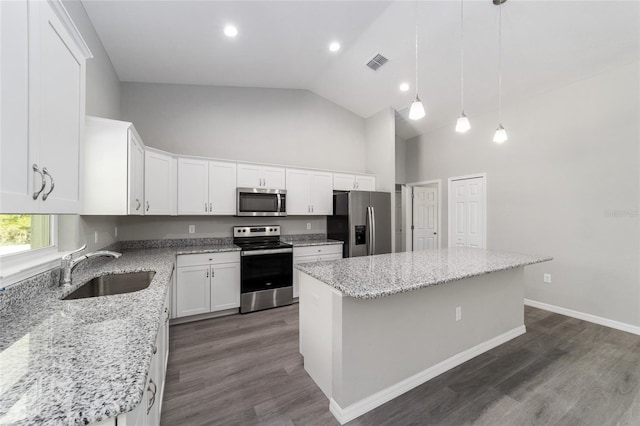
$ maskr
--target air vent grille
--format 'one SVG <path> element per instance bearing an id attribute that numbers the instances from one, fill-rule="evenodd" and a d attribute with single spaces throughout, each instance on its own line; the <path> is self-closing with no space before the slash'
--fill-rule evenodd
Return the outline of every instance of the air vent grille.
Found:
<path id="1" fill-rule="evenodd" d="M 385 64 L 388 60 L 388 59 L 380 54 L 376 54 L 375 57 L 370 60 L 366 65 L 366 66 L 375 71 Z"/>

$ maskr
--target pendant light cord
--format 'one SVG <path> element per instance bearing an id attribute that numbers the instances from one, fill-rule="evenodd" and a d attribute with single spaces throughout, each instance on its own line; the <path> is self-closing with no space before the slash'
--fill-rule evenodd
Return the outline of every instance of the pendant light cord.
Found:
<path id="1" fill-rule="evenodd" d="M 464 112 L 464 28 L 463 24 L 464 4 L 464 0 L 461 0 L 461 9 L 460 7 L 461 14 L 460 25 L 461 39 L 460 37 L 461 43 L 461 58 L 460 62 L 461 66 L 461 111 Z"/>
<path id="2" fill-rule="evenodd" d="M 502 23 L 502 1 L 499 6 L 499 52 L 498 65 L 499 71 L 498 75 L 499 97 L 499 122 L 501 125 L 502 107 L 502 45 L 501 41 Z"/>
<path id="3" fill-rule="evenodd" d="M 416 0 L 415 5 L 415 75 L 416 83 L 415 87 L 416 97 L 418 96 L 418 19 L 417 15 L 418 9 L 418 0 Z"/>

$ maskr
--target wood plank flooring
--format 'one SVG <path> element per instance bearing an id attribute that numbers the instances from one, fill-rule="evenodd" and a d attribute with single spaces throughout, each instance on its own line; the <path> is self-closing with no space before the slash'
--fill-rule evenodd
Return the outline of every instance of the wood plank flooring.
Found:
<path id="1" fill-rule="evenodd" d="M 477 357 L 352 421 L 348 425 L 491 425 L 518 426 L 523 425 L 640 426 L 640 337 L 553 313 L 525 307 L 526 334 Z M 244 315 L 237 315 L 170 327 L 170 353 L 165 394 L 162 409 L 162 425 L 339 425 L 328 409 L 328 400 L 303 369 L 301 356 L 298 352 L 298 305 Z"/>

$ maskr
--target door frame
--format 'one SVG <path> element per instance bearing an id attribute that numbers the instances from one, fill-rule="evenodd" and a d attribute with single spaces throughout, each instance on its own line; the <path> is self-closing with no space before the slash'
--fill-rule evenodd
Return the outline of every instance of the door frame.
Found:
<path id="1" fill-rule="evenodd" d="M 410 191 L 411 195 L 413 195 L 413 187 L 417 186 L 436 185 L 438 193 L 438 208 L 437 212 L 438 216 L 438 232 L 439 232 L 437 248 L 442 248 L 442 240 L 441 236 L 442 232 L 442 179 L 435 179 L 409 183 L 405 184 Z M 413 251 L 413 196 L 406 198 L 406 203 L 404 207 L 406 212 L 406 218 L 411 217 L 410 226 L 406 226 L 405 233 L 406 251 Z"/>
<path id="2" fill-rule="evenodd" d="M 483 178 L 484 185 L 483 196 L 483 212 L 484 220 L 482 224 L 484 240 L 483 248 L 486 249 L 488 240 L 487 229 L 487 173 L 485 172 L 460 176 L 448 177 L 448 186 L 447 190 L 448 196 L 448 221 L 447 219 L 448 227 L 448 247 L 451 247 L 452 223 L 452 203 L 453 199 L 450 195 L 452 192 L 452 182 L 454 181 L 474 179 L 479 178 Z"/>

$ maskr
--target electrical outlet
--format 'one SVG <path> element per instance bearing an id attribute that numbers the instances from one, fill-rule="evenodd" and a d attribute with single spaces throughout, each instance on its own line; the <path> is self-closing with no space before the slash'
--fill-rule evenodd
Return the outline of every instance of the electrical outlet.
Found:
<path id="1" fill-rule="evenodd" d="M 95 244 L 97 244 L 99 240 L 98 232 L 96 231 L 94 231 L 94 240 Z"/>
<path id="2" fill-rule="evenodd" d="M 311 230 L 311 223 L 308 222 L 306 225 L 306 229 L 309 230 Z"/>
<path id="3" fill-rule="evenodd" d="M 549 283 L 553 282 L 551 280 L 551 274 L 545 273 L 543 277 L 545 283 Z"/>
<path id="4" fill-rule="evenodd" d="M 195 225 L 189 225 L 189 233 L 191 234 L 195 233 Z"/>
<path id="5" fill-rule="evenodd" d="M 460 321 L 462 317 L 462 312 L 461 307 L 456 307 L 455 313 L 456 315 L 456 321 Z"/>
<path id="6" fill-rule="evenodd" d="M 117 237 L 118 235 L 118 230 L 117 225 L 114 229 L 114 236 Z"/>

